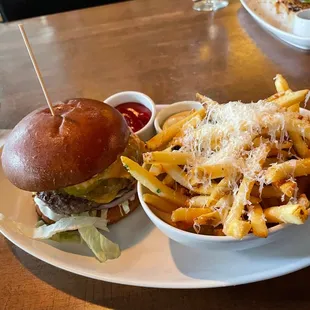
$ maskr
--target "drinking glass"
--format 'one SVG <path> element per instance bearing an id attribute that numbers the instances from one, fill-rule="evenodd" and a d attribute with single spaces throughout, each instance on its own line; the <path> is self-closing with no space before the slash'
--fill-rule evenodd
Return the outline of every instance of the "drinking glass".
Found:
<path id="1" fill-rule="evenodd" d="M 194 3 L 193 8 L 194 10 L 201 11 L 215 11 L 222 8 L 226 7 L 229 3 L 228 0 L 193 0 Z"/>

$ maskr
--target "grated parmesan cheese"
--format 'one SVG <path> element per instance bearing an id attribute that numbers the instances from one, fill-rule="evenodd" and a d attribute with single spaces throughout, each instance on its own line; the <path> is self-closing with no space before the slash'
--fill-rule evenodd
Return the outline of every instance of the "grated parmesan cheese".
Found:
<path id="1" fill-rule="evenodd" d="M 241 175 L 258 183 L 260 194 L 265 184 L 265 170 L 260 166 L 270 152 L 270 147 L 280 149 L 283 142 L 288 140 L 289 137 L 286 126 L 286 120 L 298 117 L 299 113 L 287 111 L 275 103 L 261 100 L 261 101 L 245 104 L 238 101 L 225 104 L 220 104 L 213 102 L 205 102 L 204 106 L 207 112 L 205 118 L 200 122 L 196 128 L 192 127 L 186 128 L 182 141 L 182 146 L 179 151 L 193 154 L 192 158 L 183 169 L 189 173 L 189 178 L 199 180 L 199 185 L 208 188 L 212 183 L 212 175 L 207 175 L 204 171 L 202 175 L 202 171 L 197 168 L 205 166 L 226 165 L 233 168 L 228 177 L 232 195 L 235 196 L 239 189 L 239 183 Z M 254 146 L 253 139 L 260 136 L 260 145 Z"/>

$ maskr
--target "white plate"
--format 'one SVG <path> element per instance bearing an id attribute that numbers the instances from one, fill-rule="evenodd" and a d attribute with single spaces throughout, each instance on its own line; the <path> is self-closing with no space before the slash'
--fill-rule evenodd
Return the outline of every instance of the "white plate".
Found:
<path id="1" fill-rule="evenodd" d="M 310 265 L 310 244 L 309 240 L 310 222 L 297 228 L 295 234 L 284 240 L 257 248 L 243 251 L 223 253 L 209 250 L 199 250 L 186 247 L 170 240 L 153 226 L 141 208 L 127 218 L 112 226 L 108 237 L 119 243 L 122 249 L 122 256 L 118 259 L 102 264 L 97 261 L 86 247 L 82 245 L 60 244 L 53 242 L 42 242 L 29 239 L 8 229 L 0 228 L 1 233 L 19 247 L 30 254 L 46 262 L 65 270 L 78 274 L 105 281 L 138 286 L 168 288 L 206 288 L 226 286 L 248 283 L 276 277 L 301 269 Z M 16 220 L 32 225 L 36 223 L 36 215 L 30 194 L 19 190 L 9 183 L 6 179 L 0 166 L 0 212 Z"/>
<path id="2" fill-rule="evenodd" d="M 292 30 L 293 26 L 293 17 L 288 22 L 281 14 L 277 15 L 275 13 L 275 9 L 270 3 L 272 2 L 269 0 L 240 0 L 241 3 L 248 12 L 260 25 L 263 28 L 269 32 L 274 36 L 279 39 L 287 43 L 299 48 L 309 50 L 310 48 L 310 37 L 303 37 L 295 35 Z"/>

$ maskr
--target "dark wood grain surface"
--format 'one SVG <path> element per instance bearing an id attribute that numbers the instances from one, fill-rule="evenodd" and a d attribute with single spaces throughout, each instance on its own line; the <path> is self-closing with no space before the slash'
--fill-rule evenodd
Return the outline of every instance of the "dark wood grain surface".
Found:
<path id="1" fill-rule="evenodd" d="M 232 2 L 227 8 L 215 13 L 199 13 L 192 10 L 190 0 L 139 0 L 27 20 L 24 24 L 53 101 L 80 96 L 102 99 L 120 90 L 137 90 L 147 93 L 157 104 L 166 104 L 185 99 L 193 99 L 195 92 L 199 91 L 221 102 L 238 99 L 248 101 L 264 98 L 274 92 L 272 79 L 279 71 L 286 76 L 292 88 L 310 87 L 310 54 L 283 44 L 264 32 L 237 2 Z M 1 236 L 0 241 L 0 309 L 98 309 L 102 307 L 117 309 L 254 309 L 294 309 L 303 310 L 310 309 L 309 281 L 310 268 L 283 277 L 258 283 L 228 288 L 204 290 L 169 290 L 138 288 L 106 283 L 71 274 L 48 265 L 28 255 Z M 0 128 L 11 128 L 23 117 L 35 108 L 44 105 L 44 99 L 17 27 L 17 23 L 0 25 Z"/>

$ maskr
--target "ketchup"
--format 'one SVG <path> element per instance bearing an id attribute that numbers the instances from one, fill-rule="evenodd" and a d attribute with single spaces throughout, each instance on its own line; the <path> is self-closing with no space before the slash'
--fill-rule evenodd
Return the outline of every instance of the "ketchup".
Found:
<path id="1" fill-rule="evenodd" d="M 126 102 L 115 107 L 123 116 L 125 119 L 129 127 L 135 132 L 139 131 L 141 129 L 147 124 L 151 117 L 151 111 L 143 105 L 139 103 L 133 102 Z"/>

